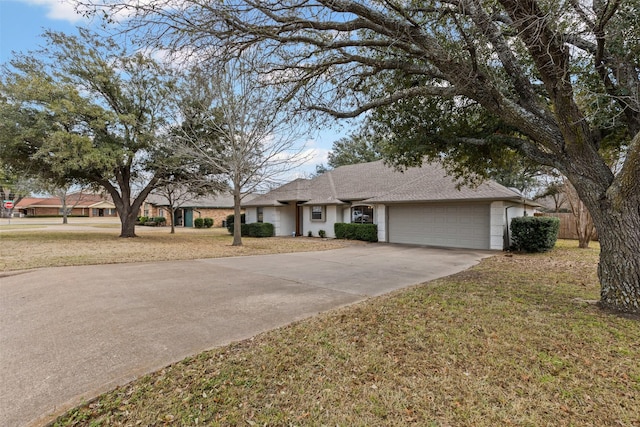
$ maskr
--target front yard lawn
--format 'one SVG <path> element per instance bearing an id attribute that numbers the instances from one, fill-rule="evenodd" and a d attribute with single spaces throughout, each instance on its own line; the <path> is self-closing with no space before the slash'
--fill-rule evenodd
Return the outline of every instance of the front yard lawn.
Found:
<path id="1" fill-rule="evenodd" d="M 0 234 L 1 248 L 0 271 L 8 271 L 46 267 L 174 260 L 208 258 L 334 249 L 350 244 L 341 241 L 303 238 L 273 238 L 267 239 L 243 238 L 243 246 L 231 247 L 232 239 L 226 229 L 188 230 L 181 230 L 172 235 L 167 227 L 160 229 L 138 227 L 136 231 L 139 237 L 132 239 L 118 238 L 118 230 L 74 231 L 52 231 L 44 230 L 5 232 Z"/>
<path id="2" fill-rule="evenodd" d="M 222 348 L 203 353 L 121 387 L 67 413 L 55 426 L 197 425 L 218 426 L 406 426 L 639 426 L 640 422 L 640 320 L 606 313 L 588 301 L 599 298 L 596 273 L 598 249 L 579 250 L 576 242 L 560 242 L 551 253 L 532 255 L 497 255 L 464 272 L 406 290 L 333 311 Z"/>

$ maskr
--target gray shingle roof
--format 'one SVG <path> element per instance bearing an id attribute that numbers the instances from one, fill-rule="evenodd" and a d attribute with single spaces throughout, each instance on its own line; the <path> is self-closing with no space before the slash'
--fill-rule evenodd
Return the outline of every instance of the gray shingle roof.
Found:
<path id="1" fill-rule="evenodd" d="M 386 165 L 381 161 L 373 162 L 339 167 L 310 180 L 299 179 L 258 197 L 242 206 L 278 206 L 284 201 L 296 201 L 308 204 L 337 204 L 355 201 L 365 201 L 369 203 L 391 203 L 468 200 L 521 200 L 521 195 L 493 181 L 486 181 L 477 187 L 459 186 L 453 178 L 447 175 L 444 169 L 437 163 L 425 163 L 421 168 L 410 168 L 402 172 Z"/>
<path id="2" fill-rule="evenodd" d="M 265 194 L 256 196 L 253 200 L 243 202 L 242 206 L 246 207 L 257 206 L 280 206 L 291 201 L 307 201 L 311 196 L 309 190 L 312 180 L 300 178 L 283 185 Z"/>

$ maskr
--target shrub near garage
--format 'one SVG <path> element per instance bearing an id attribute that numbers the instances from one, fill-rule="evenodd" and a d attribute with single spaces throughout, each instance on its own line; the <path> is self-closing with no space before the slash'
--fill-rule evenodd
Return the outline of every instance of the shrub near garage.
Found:
<path id="1" fill-rule="evenodd" d="M 344 223 L 336 223 L 334 226 L 334 231 L 337 239 L 359 240 L 373 242 L 377 242 L 378 240 L 377 234 L 378 232 L 376 224 L 366 224 Z"/>
<path id="2" fill-rule="evenodd" d="M 204 219 L 202 218 L 197 218 L 195 219 L 194 220 L 194 227 L 199 229 L 204 227 Z"/>
<path id="3" fill-rule="evenodd" d="M 517 217 L 512 219 L 511 224 L 511 230 L 515 249 L 530 252 L 545 252 L 550 250 L 554 247 L 558 237 L 559 225 L 560 223 L 559 218 L 551 217 Z"/>
<path id="4" fill-rule="evenodd" d="M 273 224 L 269 223 L 253 223 L 249 224 L 242 224 L 241 229 L 241 235 L 244 237 L 272 237 L 274 234 L 274 228 Z"/>
<path id="5" fill-rule="evenodd" d="M 203 224 L 205 228 L 210 228 L 213 226 L 214 222 L 214 221 L 212 218 L 206 217 L 203 220 Z"/>

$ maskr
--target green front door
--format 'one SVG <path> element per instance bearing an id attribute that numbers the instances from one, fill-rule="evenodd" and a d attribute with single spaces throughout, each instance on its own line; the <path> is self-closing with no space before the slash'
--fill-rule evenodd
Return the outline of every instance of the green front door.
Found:
<path id="1" fill-rule="evenodd" d="M 193 227 L 193 210 L 191 209 L 186 208 L 185 210 L 184 208 L 184 226 L 187 227 Z"/>

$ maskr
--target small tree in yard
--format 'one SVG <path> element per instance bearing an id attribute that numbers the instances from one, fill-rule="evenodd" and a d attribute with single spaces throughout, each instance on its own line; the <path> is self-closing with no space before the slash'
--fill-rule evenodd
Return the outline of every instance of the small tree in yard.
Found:
<path id="1" fill-rule="evenodd" d="M 86 200 L 86 189 L 81 187 L 74 186 L 73 184 L 63 185 L 57 185 L 45 184 L 45 187 L 50 195 L 59 199 L 62 207 L 62 224 L 68 224 L 68 216 L 81 201 Z"/>
<path id="2" fill-rule="evenodd" d="M 176 150 L 175 146 L 180 144 L 179 139 L 174 136 L 182 131 L 177 129 L 158 146 L 158 152 L 154 156 L 157 166 L 166 171 L 158 182 L 153 194 L 163 197 L 166 201 L 170 211 L 171 225 L 170 234 L 175 234 L 175 225 L 174 221 L 176 211 L 186 203 L 208 195 L 214 195 L 220 192 L 229 190 L 226 183 L 220 181 L 217 175 L 206 169 L 206 165 L 198 164 L 193 157 L 184 155 L 180 150 Z"/>
<path id="3" fill-rule="evenodd" d="M 577 192 L 571 183 L 566 179 L 563 187 L 566 199 L 570 206 L 572 215 L 574 219 L 578 237 L 579 248 L 588 248 L 590 242 L 596 234 L 596 230 L 591 216 L 585 205 L 579 197 Z"/>
<path id="4" fill-rule="evenodd" d="M 230 61 L 220 69 L 208 72 L 196 71 L 189 80 L 190 84 L 182 101 L 184 118 L 181 136 L 184 156 L 191 157 L 195 163 L 203 165 L 215 175 L 226 181 L 234 200 L 234 217 L 241 218 L 241 202 L 245 195 L 272 185 L 306 160 L 300 141 L 300 123 L 288 114 L 279 91 L 261 82 L 260 76 L 254 73 L 255 58 L 248 55 Z M 234 221 L 233 246 L 242 245 L 240 221 Z"/>

